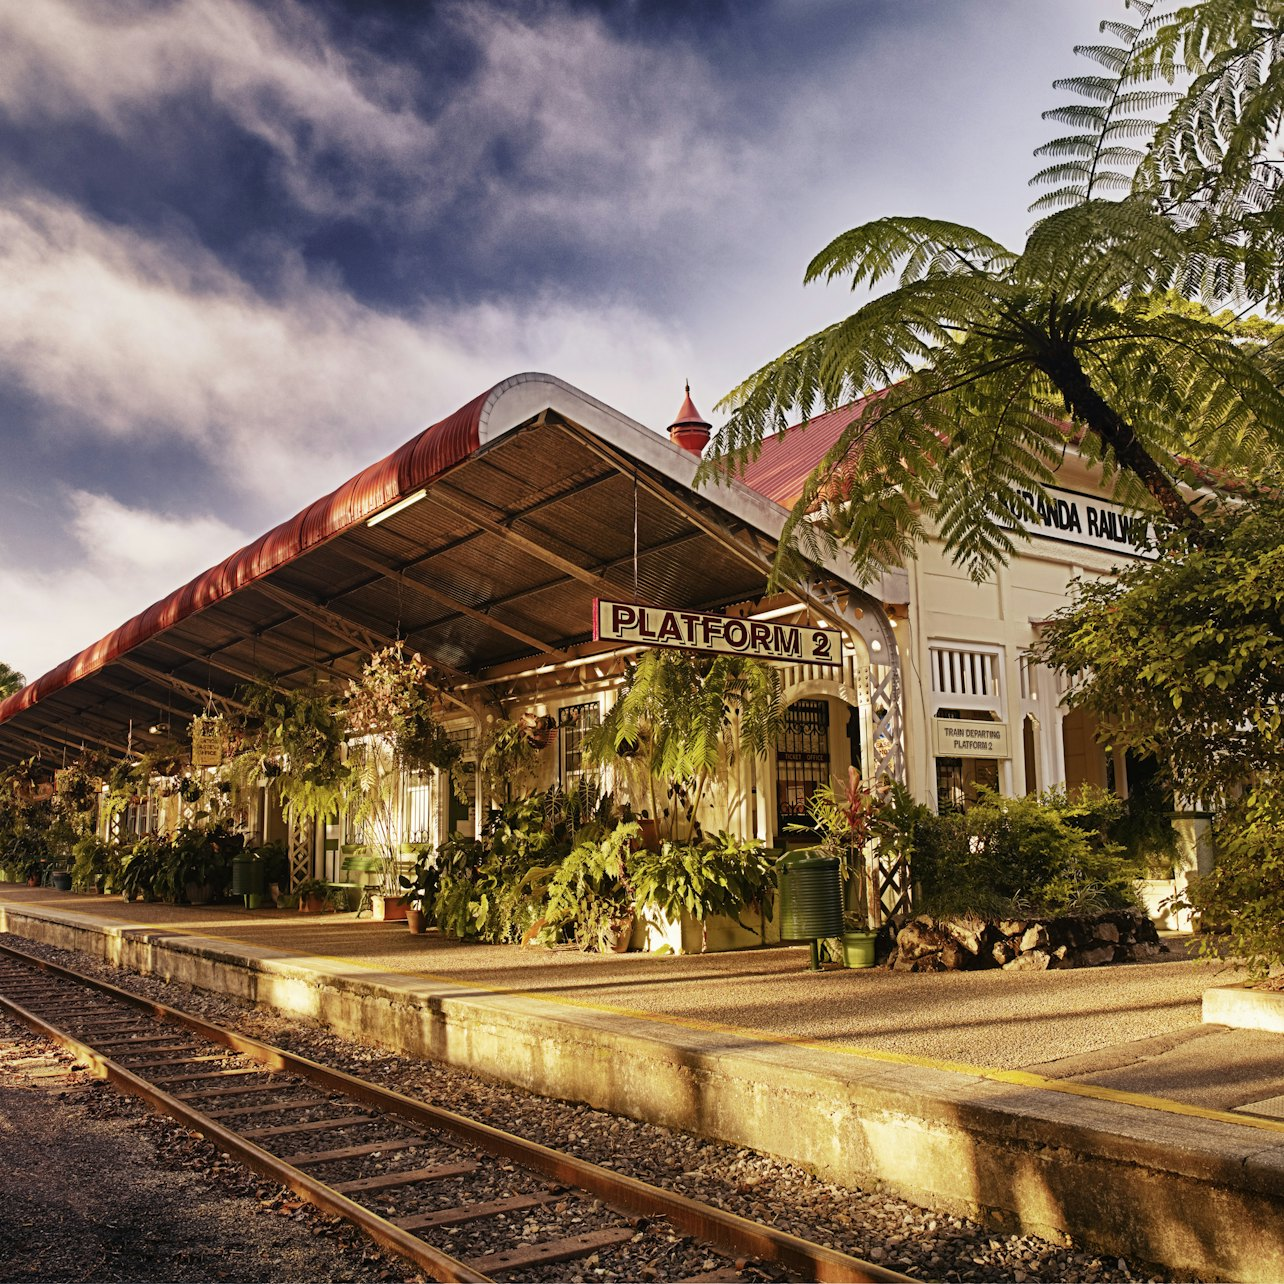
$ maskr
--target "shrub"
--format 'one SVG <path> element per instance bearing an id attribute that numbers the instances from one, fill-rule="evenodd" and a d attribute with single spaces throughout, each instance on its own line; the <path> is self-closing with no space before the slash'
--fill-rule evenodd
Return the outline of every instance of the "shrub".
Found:
<path id="1" fill-rule="evenodd" d="M 1202 953 L 1241 958 L 1257 978 L 1284 965 L 1284 791 L 1260 787 L 1241 798 L 1216 820 L 1217 863 L 1210 873 L 1192 880 L 1186 896 L 1206 927 L 1225 929 L 1224 934 L 1205 935 L 1201 943 Z"/>
<path id="2" fill-rule="evenodd" d="M 1132 884 L 1140 869 L 1121 847 L 1107 839 L 1105 809 L 1099 800 L 1079 803 L 1056 791 L 1035 797 L 1007 798 L 982 789 L 976 802 L 964 812 L 937 816 L 917 811 L 913 818 L 911 866 L 919 910 L 942 917 L 971 914 L 992 917 L 1034 914 L 1052 916 L 1135 906 L 1136 900 Z"/>
<path id="3" fill-rule="evenodd" d="M 724 832 L 698 844 L 664 842 L 659 851 L 638 850 L 628 855 L 627 868 L 637 914 L 653 909 L 675 919 L 684 911 L 701 921 L 718 914 L 736 918 L 745 906 L 764 906 L 766 892 L 775 885 L 775 863 L 759 843 L 741 840 Z"/>

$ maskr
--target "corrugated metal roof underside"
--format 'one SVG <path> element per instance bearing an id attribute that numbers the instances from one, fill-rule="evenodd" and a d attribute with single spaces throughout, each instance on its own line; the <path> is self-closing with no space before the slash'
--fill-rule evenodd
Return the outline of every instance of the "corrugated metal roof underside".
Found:
<path id="1" fill-rule="evenodd" d="M 263 675 L 286 687 L 308 682 L 314 672 L 340 679 L 355 675 L 370 649 L 400 636 L 448 675 L 482 676 L 495 666 L 527 656 L 560 651 L 591 636 L 594 596 L 635 597 L 653 604 L 708 608 L 762 594 L 763 574 L 697 527 L 680 508 L 656 495 L 552 422 L 504 436 L 428 484 L 426 498 L 372 528 L 363 521 L 299 551 L 194 613 L 181 616 L 93 672 L 50 692 L 0 725 L 0 757 L 16 761 L 42 742 L 46 759 L 80 744 L 123 749 L 132 722 L 137 748 L 140 728 L 173 719 L 176 731 L 200 705 L 202 691 L 231 698 L 243 684 Z M 634 564 L 635 502 L 638 557 Z M 176 691 L 166 677 L 187 687 Z"/>

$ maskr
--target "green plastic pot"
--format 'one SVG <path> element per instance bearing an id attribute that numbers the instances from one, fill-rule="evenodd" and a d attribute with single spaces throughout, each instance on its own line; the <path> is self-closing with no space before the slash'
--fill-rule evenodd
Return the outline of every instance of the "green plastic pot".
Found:
<path id="1" fill-rule="evenodd" d="M 877 932 L 862 930 L 852 930 L 843 932 L 842 945 L 844 963 L 847 968 L 868 968 L 875 966 L 875 951 Z"/>

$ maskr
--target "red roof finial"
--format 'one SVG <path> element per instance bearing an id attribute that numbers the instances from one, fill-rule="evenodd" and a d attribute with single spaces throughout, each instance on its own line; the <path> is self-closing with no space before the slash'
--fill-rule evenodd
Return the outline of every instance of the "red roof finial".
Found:
<path id="1" fill-rule="evenodd" d="M 674 443 L 698 456 L 702 454 L 711 434 L 711 424 L 702 417 L 691 400 L 689 379 L 685 383 L 685 399 L 675 419 L 668 430 L 671 439 Z"/>

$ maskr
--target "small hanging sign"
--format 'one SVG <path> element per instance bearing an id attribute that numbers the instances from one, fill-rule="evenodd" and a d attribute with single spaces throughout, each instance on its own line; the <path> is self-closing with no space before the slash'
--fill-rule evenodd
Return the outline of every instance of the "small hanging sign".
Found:
<path id="1" fill-rule="evenodd" d="M 192 740 L 191 763 L 192 767 L 217 767 L 223 762 L 225 741 L 223 721 L 221 717 L 198 717 L 193 718 L 191 724 L 191 736 Z"/>
<path id="2" fill-rule="evenodd" d="M 630 604 L 595 598 L 594 639 L 750 656 L 760 659 L 831 666 L 842 665 L 843 636 L 837 630 Z"/>

